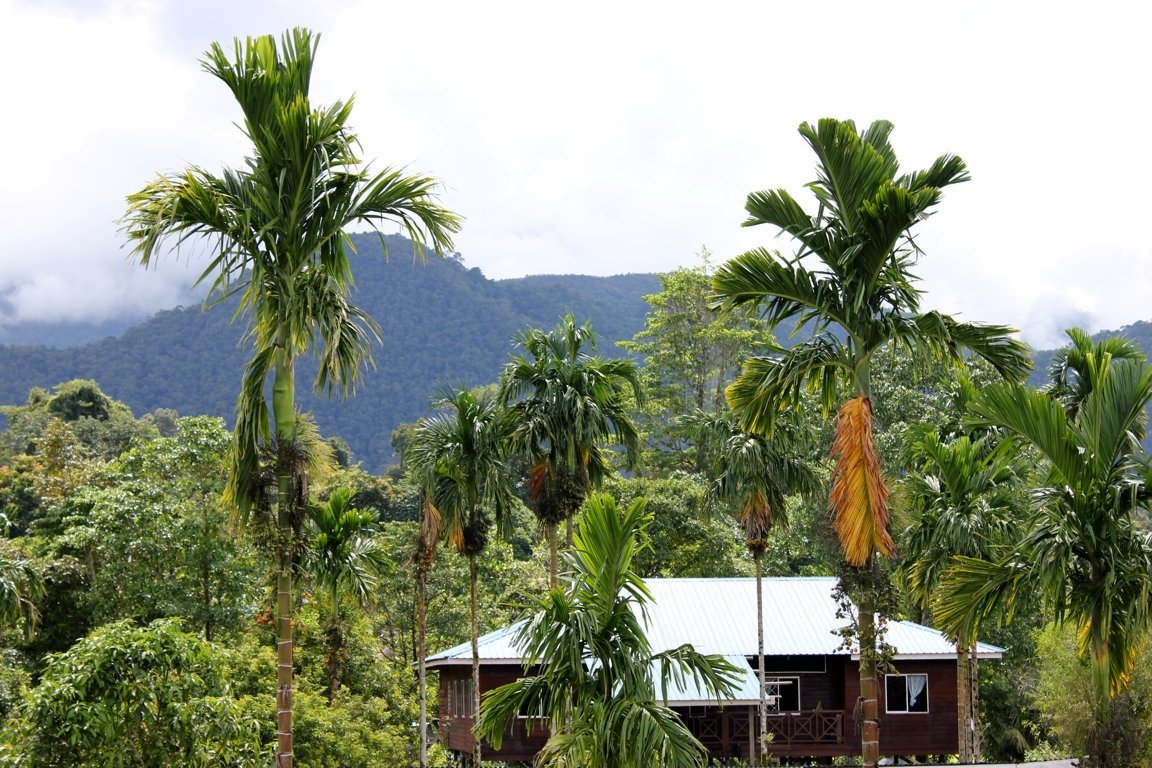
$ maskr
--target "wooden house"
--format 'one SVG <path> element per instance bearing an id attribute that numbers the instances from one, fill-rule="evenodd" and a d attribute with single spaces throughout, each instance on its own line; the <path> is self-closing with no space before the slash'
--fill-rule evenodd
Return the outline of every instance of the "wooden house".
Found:
<path id="1" fill-rule="evenodd" d="M 834 578 L 764 578 L 763 600 L 770 751 L 779 757 L 829 758 L 861 753 L 856 715 L 859 692 L 859 655 L 856 649 L 844 649 L 841 631 L 848 622 L 838 617 Z M 757 656 L 756 591 L 755 579 L 650 579 L 646 581 L 655 601 L 648 608 L 648 632 L 653 651 L 673 648 L 687 642 L 703 653 L 720 654 L 747 671 L 732 699 L 720 702 L 710 701 L 699 691 L 668 691 L 668 701 L 714 758 L 747 758 L 756 751 L 759 736 Z M 956 647 L 936 630 L 906 621 L 889 621 L 884 639 L 893 650 L 891 666 L 880 682 L 881 753 L 888 756 L 953 754 L 958 751 Z M 464 753 L 472 751 L 471 647 L 468 642 L 427 658 L 428 667 L 439 671 L 440 738 L 447 748 Z M 525 673 L 514 639 L 517 624 L 483 636 L 479 641 L 482 692 L 514 680 Z M 499 752 L 484 745 L 485 760 L 530 761 L 548 737 L 547 723 L 519 718 L 510 729 Z M 979 644 L 978 658 L 1000 658 L 1003 649 Z"/>

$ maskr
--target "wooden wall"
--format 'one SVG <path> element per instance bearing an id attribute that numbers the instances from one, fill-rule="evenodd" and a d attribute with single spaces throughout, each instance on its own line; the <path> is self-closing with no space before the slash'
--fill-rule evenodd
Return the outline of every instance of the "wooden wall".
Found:
<path id="1" fill-rule="evenodd" d="M 473 722 L 472 717 L 459 717 L 452 709 L 450 699 L 452 681 L 471 679 L 471 665 L 441 666 L 439 694 L 440 730 L 441 742 L 446 748 L 470 754 L 474 749 Z M 501 749 L 496 751 L 487 743 L 481 744 L 483 760 L 530 761 L 543 746 L 548 737 L 547 724 L 540 721 L 518 718 L 505 736 Z M 514 681 L 524 674 L 520 664 L 507 665 L 483 665 L 481 669 L 481 690 L 486 691 Z"/>
<path id="2" fill-rule="evenodd" d="M 884 682 L 880 679 L 880 742 L 882 755 L 924 755 L 955 754 L 958 748 L 955 661 L 898 661 L 895 665 L 898 674 L 926 674 L 928 679 L 929 713 L 887 713 L 884 698 Z M 853 715 L 859 691 L 858 663 L 843 657 L 829 657 L 827 674 L 779 672 L 781 675 L 800 674 L 802 710 L 844 711 L 843 743 L 838 745 L 795 745 L 789 750 L 772 750 L 782 754 L 800 755 L 797 749 L 809 749 L 811 756 L 859 754 L 860 742 Z M 743 752 L 747 737 L 748 709 L 741 706 L 730 708 L 723 714 L 718 710 L 701 721 L 699 712 L 690 727 L 721 756 Z M 470 679 L 471 666 L 440 666 L 440 734 L 444 747 L 466 753 L 473 750 L 472 721 L 470 717 L 457 717 L 449 701 L 452 681 Z M 542 722 L 517 719 L 498 752 L 483 744 L 485 760 L 530 761 L 548 738 L 547 726 Z M 523 673 L 519 664 L 484 666 L 481 671 L 481 688 L 486 691 L 517 679 Z"/>
<path id="3" fill-rule="evenodd" d="M 886 711 L 885 690 L 883 675 L 879 678 L 880 755 L 925 755 L 954 754 L 958 752 L 957 713 L 957 681 L 954 661 L 901 661 L 893 662 L 897 674 L 924 673 L 928 677 L 929 713 L 890 713 Z M 851 717 L 859 694 L 859 664 L 850 660 L 843 668 L 844 708 L 850 716 L 846 736 L 853 750 L 859 755 L 860 739 Z"/>

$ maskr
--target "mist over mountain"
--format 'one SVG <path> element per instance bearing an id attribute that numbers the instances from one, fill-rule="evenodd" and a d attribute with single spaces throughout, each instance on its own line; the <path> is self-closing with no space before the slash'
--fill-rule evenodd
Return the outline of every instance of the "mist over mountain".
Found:
<path id="1" fill-rule="evenodd" d="M 315 414 L 323 434 L 342 437 L 369 471 L 380 470 L 391 458 L 391 430 L 427 413 L 430 399 L 446 386 L 474 386 L 494 381 L 513 349 L 513 335 L 529 327 L 550 328 L 568 311 L 580 321 L 590 320 L 598 337 L 601 355 L 621 355 L 615 343 L 642 330 L 648 306 L 642 297 L 661 288 L 656 274 L 635 274 L 610 277 L 540 276 L 494 281 L 455 257 L 415 261 L 410 242 L 399 236 L 386 236 L 387 259 L 378 235 L 353 235 L 357 253 L 350 256 L 356 281 L 353 301 L 375 318 L 382 328 L 383 344 L 374 350 L 375 369 L 367 370 L 354 397 L 347 400 L 313 396 L 310 390 L 316 367 L 310 359 L 298 363 L 298 406 Z M 164 406 L 183 414 L 220 415 L 231 421 L 249 348 L 242 342 L 245 326 L 242 319 L 233 324 L 234 301 L 210 308 L 184 307 L 163 311 L 144 322 L 118 331 L 114 322 L 95 330 L 100 340 L 63 346 L 75 328 L 47 326 L 36 344 L 0 345 L 0 403 L 23 403 L 31 386 L 48 388 L 74 378 L 96 379 L 107 394 L 128 404 L 138 416 Z"/>

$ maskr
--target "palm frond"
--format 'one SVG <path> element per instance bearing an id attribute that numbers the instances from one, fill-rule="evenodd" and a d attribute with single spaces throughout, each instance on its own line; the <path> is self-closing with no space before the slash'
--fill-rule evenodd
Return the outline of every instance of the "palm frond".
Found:
<path id="1" fill-rule="evenodd" d="M 901 344 L 912 351 L 925 351 L 937 359 L 961 361 L 964 350 L 973 353 L 990 364 L 1002 378 L 1013 383 L 1023 381 L 1031 371 L 1031 355 L 1027 346 L 1011 336 L 1016 332 L 1009 327 L 990 324 L 959 322 L 946 315 L 933 311 L 913 316 L 892 316 L 887 319 L 886 338 Z"/>
<path id="2" fill-rule="evenodd" d="M 722 265 L 713 277 L 713 294 L 711 305 L 714 310 L 731 310 L 748 305 L 760 307 L 766 321 L 773 327 L 786 320 L 796 318 L 797 327 L 813 322 L 817 331 L 832 322 L 844 328 L 849 327 L 849 318 L 842 305 L 842 297 L 836 283 L 820 273 L 809 271 L 795 261 L 786 261 L 777 254 L 764 249 L 757 249 L 740 255 Z"/>
<path id="3" fill-rule="evenodd" d="M 498 747 L 508 723 L 522 711 L 548 716 L 553 732 L 538 756 L 538 763 L 554 766 L 588 766 L 642 768 L 652 765 L 702 766 L 708 754 L 675 713 L 660 701 L 669 684 L 693 681 L 720 701 L 729 696 L 738 671 L 719 657 L 701 654 L 687 646 L 653 655 L 646 636 L 644 607 L 652 597 L 632 568 L 643 530 L 651 520 L 642 500 L 620 511 L 609 496 L 595 495 L 588 500 L 568 561 L 571 568 L 568 587 L 549 590 L 518 630 L 515 640 L 527 670 L 540 671 L 486 694 L 477 733 Z"/>
<path id="4" fill-rule="evenodd" d="M 1052 464 L 1068 483 L 1079 484 L 1085 477 L 1085 468 L 1081 461 L 1074 426 L 1070 424 L 1062 407 L 1042 393 L 1018 385 L 994 384 L 985 388 L 979 399 L 970 404 L 970 416 L 964 423 L 974 427 L 993 425 L 1006 429 L 1013 435 L 1035 446 Z"/>
<path id="5" fill-rule="evenodd" d="M 859 213 L 862 203 L 873 195 L 881 185 L 892 180 L 896 170 L 893 154 L 885 152 L 887 131 L 881 121 L 870 129 L 869 138 L 877 140 L 884 136 L 885 142 L 878 147 L 862 139 L 853 122 L 824 118 L 814 126 L 807 123 L 800 125 L 799 132 L 818 157 L 817 180 L 808 185 L 821 205 L 848 235 L 854 234 L 859 224 Z"/>
<path id="6" fill-rule="evenodd" d="M 831 410 L 837 391 L 838 379 L 851 377 L 854 369 L 850 351 L 836 336 L 825 333 L 810 338 L 792 347 L 779 357 L 751 357 L 745 360 L 741 373 L 726 391 L 727 401 L 746 431 L 758 434 L 770 433 L 778 415 L 786 406 L 797 404 L 805 390 L 819 392 L 826 410 Z"/>
<path id="7" fill-rule="evenodd" d="M 957 556 L 942 578 L 940 585 L 931 602 L 933 616 L 937 626 L 950 636 L 967 639 L 975 637 L 976 629 L 989 617 L 997 614 L 1005 621 L 1009 621 L 1022 597 L 1027 594 L 1031 577 L 1035 573 L 1028 563 L 1012 557 L 995 561 Z"/>
<path id="8" fill-rule="evenodd" d="M 23 628 L 25 639 L 31 639 L 39 625 L 41 614 L 38 604 L 45 598 L 46 590 L 43 578 L 32 562 L 22 559 L 11 559 L 0 555 L 0 627 L 19 625 Z"/>
<path id="9" fill-rule="evenodd" d="M 236 509 L 241 524 L 247 519 L 252 509 L 267 505 L 267 482 L 262 476 L 261 450 L 271 439 L 271 428 L 264 390 L 268 375 L 274 363 L 276 352 L 274 347 L 266 347 L 253 357 L 246 368 L 241 391 L 237 404 L 237 418 L 233 433 L 232 466 L 224 496 L 227 503 Z"/>
<path id="10" fill-rule="evenodd" d="M 475 554 L 484 548 L 489 524 L 494 521 L 499 530 L 505 530 L 514 500 L 507 460 L 510 449 L 512 423 L 503 410 L 494 400 L 467 389 L 446 393 L 436 404 L 441 411 L 418 424 L 408 455 L 413 474 L 418 478 L 431 505 L 441 516 L 441 527 L 459 552 Z"/>
<path id="11" fill-rule="evenodd" d="M 624 396 L 629 393 L 638 402 L 644 402 L 636 363 L 628 359 L 607 359 L 595 355 L 595 336 L 589 323 L 578 324 L 570 313 L 549 331 L 533 329 L 518 334 L 515 341 L 527 354 L 515 356 L 500 375 L 498 400 L 508 407 L 514 424 L 513 442 L 533 465 L 534 509 L 541 521 L 550 524 L 573 515 L 590 487 L 597 487 L 612 472 L 603 444 L 622 446 L 625 466 L 634 467 L 639 455 L 640 438 Z"/>

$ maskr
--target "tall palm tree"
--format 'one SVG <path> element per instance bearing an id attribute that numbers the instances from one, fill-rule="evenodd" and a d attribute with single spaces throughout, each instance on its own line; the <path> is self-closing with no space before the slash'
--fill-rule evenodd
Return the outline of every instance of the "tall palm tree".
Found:
<path id="1" fill-rule="evenodd" d="M 1147 408 L 1152 399 L 1152 366 L 1141 360 L 1113 359 L 1098 366 L 1093 385 L 1072 415 L 1058 399 L 1022 386 L 997 385 L 987 388 L 969 408 L 981 422 L 1000 426 L 1022 445 L 1030 446 L 1044 459 L 1044 483 L 1033 491 L 1033 511 L 1025 523 L 1021 537 L 991 558 L 955 558 L 932 605 L 936 621 L 950 633 L 963 633 L 995 610 L 1010 617 L 1015 604 L 1038 595 L 1058 622 L 1071 622 L 1079 631 L 1080 654 L 1090 663 L 1093 675 L 1097 757 L 1106 757 L 1110 746 L 1102 738 L 1110 715 L 1109 698 L 1126 686 L 1142 636 L 1152 625 L 1152 543 L 1140 532 L 1133 514 L 1149 507 L 1152 468 L 1139 445 L 1147 429 Z"/>
<path id="2" fill-rule="evenodd" d="M 898 161 L 889 141 L 892 124 L 878 120 L 859 133 L 853 122 L 826 118 L 798 130 L 818 156 L 817 179 L 807 185 L 817 199 L 817 213 L 809 215 L 785 189 L 754 192 L 747 198 L 745 227 L 771 223 L 799 243 L 794 256 L 786 258 L 762 248 L 747 252 L 722 265 L 713 279 L 717 308 L 759 306 L 772 325 L 791 319 L 812 329 L 814 335 L 777 356 L 750 358 L 728 392 L 729 402 L 749 432 L 768 433 L 783 405 L 797 402 L 804 387 L 820 390 L 826 411 L 846 392 L 852 394 L 838 411 L 832 455 L 836 462 L 829 501 L 847 564 L 859 570 L 865 586 L 857 598 L 861 649 L 862 751 L 865 765 L 875 765 L 879 758 L 874 600 L 871 587 L 874 552 L 891 557 L 895 548 L 888 529 L 888 493 L 872 439 L 871 364 L 873 353 L 890 342 L 941 358 L 959 359 L 965 348 L 986 359 L 1001 374 L 1016 381 L 1030 368 L 1027 350 L 1006 327 L 959 322 L 938 312 L 920 312 L 920 295 L 910 271 L 920 254 L 911 234 L 915 224 L 930 215 L 946 187 L 969 179 L 963 160 L 951 155 L 940 156 L 928 169 L 899 174 Z"/>
<path id="3" fill-rule="evenodd" d="M 481 713 L 478 645 L 478 558 L 487 545 L 490 529 L 495 522 L 498 530 L 506 525 L 514 498 L 507 459 L 512 423 L 507 414 L 494 400 L 472 391 L 461 389 L 442 398 L 435 405 L 443 411 L 418 424 L 406 457 L 426 490 L 426 525 L 436 518 L 452 546 L 469 560 L 474 724 Z M 476 738 L 472 762 L 478 767 L 481 762 L 481 742 Z"/>
<path id="4" fill-rule="evenodd" d="M 427 604 L 426 595 L 427 577 L 433 563 L 441 533 L 441 520 L 439 512 L 432 504 L 426 488 L 421 492 L 423 511 L 413 556 L 417 593 L 417 650 L 419 705 L 420 767 L 426 768 L 428 760 L 427 755 L 428 744 L 426 643 L 427 621 Z"/>
<path id="5" fill-rule="evenodd" d="M 327 614 L 325 633 L 329 701 L 334 700 L 338 692 L 342 659 L 344 655 L 344 635 L 345 617 L 342 605 L 347 595 L 360 607 L 371 603 L 381 576 L 387 565 L 386 553 L 372 534 L 371 527 L 376 518 L 372 513 L 352 506 L 353 489 L 337 488 L 331 492 L 326 503 L 310 505 L 308 512 L 314 531 L 304 561 L 304 568 L 318 588 Z"/>
<path id="6" fill-rule="evenodd" d="M 218 298 L 239 295 L 239 313 L 246 318 L 253 350 L 238 399 L 230 493 L 242 516 L 262 507 L 275 508 L 280 535 L 276 547 L 278 679 L 277 766 L 292 766 L 292 550 L 289 534 L 304 517 L 307 487 L 292 448 L 297 430 L 294 364 L 299 356 L 316 351 L 319 363 L 315 387 L 350 394 L 379 332 L 374 322 L 348 300 L 352 279 L 345 228 L 359 222 L 375 228 L 389 221 L 398 224 L 417 245 L 429 243 L 438 253 L 449 250 L 460 219 L 436 202 L 436 181 L 387 169 L 371 174 L 356 157 L 357 139 L 348 124 L 352 100 L 313 107 L 308 94 L 318 37 L 300 28 L 284 33 L 279 45 L 271 35 L 236 41 L 231 56 L 217 43 L 208 50 L 202 66 L 231 90 L 243 112 L 243 130 L 254 146 L 243 167 L 216 174 L 197 167 L 159 177 L 130 197 L 122 228 L 132 246 L 132 257 L 148 268 L 172 244 L 188 240 L 208 242 L 213 257 L 200 277 Z M 259 481 L 264 451 L 274 454 L 274 488 Z M 264 392 L 271 376 L 271 413 Z"/>
<path id="7" fill-rule="evenodd" d="M 711 457 L 710 468 L 713 479 L 707 491 L 708 503 L 728 502 L 736 504 L 736 516 L 744 531 L 746 545 L 754 558 L 756 585 L 756 612 L 758 631 L 758 673 L 760 685 L 760 731 L 762 740 L 768 735 L 766 698 L 767 694 L 764 646 L 763 598 L 762 589 L 763 555 L 769 544 L 768 536 L 775 527 L 786 525 L 786 496 L 794 494 L 815 495 L 821 486 L 819 479 L 797 455 L 803 441 L 794 422 L 778 423 L 772 438 L 744 432 L 729 414 L 713 415 L 699 410 L 679 421 L 694 432 L 703 454 Z M 767 756 L 766 742 L 761 742 L 761 761 Z"/>
<path id="8" fill-rule="evenodd" d="M 718 701 L 730 695 L 739 671 L 721 657 L 700 654 L 690 644 L 654 654 L 646 635 L 644 611 L 652 596 L 632 566 L 650 517 L 641 498 L 622 511 L 608 495 L 590 497 L 567 561 L 571 569 L 569 585 L 553 588 L 539 601 L 538 610 L 523 624 L 516 639 L 527 669 L 539 671 L 488 693 L 479 732 L 499 749 L 507 724 L 524 711 L 547 715 L 553 732 L 536 760 L 540 766 L 582 766 L 586 768 L 645 768 L 663 766 L 704 766 L 708 753 L 664 700 L 669 682 L 690 680 Z"/>
<path id="9" fill-rule="evenodd" d="M 989 434 L 975 439 L 964 434 L 947 443 L 932 431 L 913 443 L 911 454 L 915 468 L 902 480 L 900 497 L 910 519 L 900 536 L 904 576 L 909 591 L 922 611 L 928 610 L 935 592 L 955 556 L 986 558 L 1013 537 L 1022 504 L 1020 459 L 1017 447 L 1007 440 L 995 443 Z M 954 637 L 957 647 L 958 714 L 957 719 L 961 763 L 980 762 L 979 693 L 975 648 L 977 627 L 972 625 L 966 635 Z"/>
<path id="10" fill-rule="evenodd" d="M 629 390 L 638 401 L 642 398 L 638 371 L 631 359 L 608 359 L 595 355 L 595 337 L 589 323 L 578 325 L 569 313 L 549 332 L 533 329 L 518 335 L 517 342 L 528 354 L 515 357 L 505 368 L 500 378 L 501 401 L 513 411 L 517 426 L 517 442 L 530 458 L 529 501 L 534 513 L 545 530 L 550 548 L 550 585 L 557 585 L 557 525 L 571 520 L 592 487 L 598 487 L 611 470 L 601 443 L 613 442 L 624 447 L 626 463 L 632 467 L 639 453 L 639 435 L 626 407 L 624 395 Z"/>

